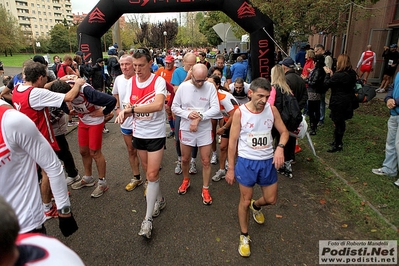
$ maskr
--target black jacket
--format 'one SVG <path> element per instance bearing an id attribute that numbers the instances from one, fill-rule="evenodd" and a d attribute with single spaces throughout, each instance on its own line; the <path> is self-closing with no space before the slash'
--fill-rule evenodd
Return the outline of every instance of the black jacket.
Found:
<path id="1" fill-rule="evenodd" d="M 308 83 L 308 90 L 309 92 L 313 92 L 322 93 L 321 91 L 323 91 L 325 86 L 324 85 L 324 81 L 326 73 L 325 72 L 323 68 L 315 68 L 312 72 L 309 78 Z"/>
<path id="2" fill-rule="evenodd" d="M 286 81 L 293 93 L 298 102 L 298 104 L 301 110 L 304 108 L 307 102 L 308 97 L 307 92 L 305 81 L 297 74 L 293 68 L 285 73 Z"/>
<path id="3" fill-rule="evenodd" d="M 352 109 L 352 116 L 353 114 L 353 109 L 352 104 L 354 97 L 354 87 L 357 79 L 356 72 L 352 69 L 349 70 L 336 72 L 331 76 L 330 74 L 326 74 L 325 79 L 325 86 L 331 89 L 331 95 L 329 104 L 329 108 L 332 112 L 332 116 L 335 119 L 348 119 L 352 117 L 350 113 Z"/>
<path id="4" fill-rule="evenodd" d="M 103 73 L 103 68 L 96 63 L 93 67 L 91 71 L 91 84 L 94 88 L 98 90 L 102 90 L 105 84 L 105 81 Z"/>

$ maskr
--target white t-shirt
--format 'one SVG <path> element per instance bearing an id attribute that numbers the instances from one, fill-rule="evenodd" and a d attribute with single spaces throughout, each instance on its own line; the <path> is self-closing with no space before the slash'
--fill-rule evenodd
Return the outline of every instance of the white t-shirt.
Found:
<path id="1" fill-rule="evenodd" d="M 89 102 L 84 93 L 85 88 L 95 90 L 92 86 L 86 83 L 86 84 L 81 87 L 79 92 L 77 96 L 72 100 L 71 104 L 74 110 L 79 113 L 79 118 L 84 124 L 89 125 L 98 125 L 104 122 L 104 116 L 96 117 L 90 115 L 90 113 L 94 111 L 103 107 L 99 106 L 98 106 Z"/>
<path id="2" fill-rule="evenodd" d="M 1 130 L 4 142 L 0 144 L 0 163 L 1 167 L 0 176 L 0 193 L 14 209 L 18 217 L 21 229 L 20 233 L 28 232 L 42 225 L 45 221 L 44 209 L 39 188 L 36 166 L 36 163 L 48 174 L 52 191 L 58 208 L 70 205 L 67 188 L 62 166 L 59 160 L 48 142 L 38 130 L 33 122 L 25 115 L 15 110 L 11 109 L 4 112 L 2 119 L 1 126 Z M 0 101 L 0 105 L 4 105 L 4 101 Z"/>
<path id="3" fill-rule="evenodd" d="M 165 107 L 163 106 L 162 110 L 153 113 L 145 114 L 135 113 L 133 120 L 133 136 L 137 138 L 148 139 L 157 138 L 161 138 L 166 137 L 166 126 L 165 122 L 166 116 L 165 111 Z M 138 99 L 143 105 L 151 103 L 155 100 L 155 96 L 159 94 L 166 96 L 167 91 L 166 88 L 166 84 L 165 80 L 161 77 L 152 74 L 145 82 L 140 83 L 137 77 L 133 76 L 128 83 L 128 88 L 132 89 L 132 79 L 134 78 L 139 89 L 145 88 L 150 85 L 150 84 L 156 76 L 157 78 L 154 85 L 154 90 L 153 94 L 149 97 L 145 97 L 145 99 Z M 143 119 L 145 115 L 148 115 L 148 119 Z M 129 99 L 131 95 L 130 92 Z"/>
<path id="4" fill-rule="evenodd" d="M 121 111 L 126 108 L 125 107 L 127 103 L 128 104 L 130 100 L 131 90 L 131 81 L 129 84 L 129 79 L 125 79 L 124 75 L 121 75 L 117 76 L 114 82 L 114 86 L 112 92 L 113 95 L 117 94 L 119 98 L 120 110 Z M 133 127 L 133 116 L 130 116 L 125 119 L 124 123 L 119 126 L 124 129 L 130 129 L 130 131 Z M 130 83 L 130 88 L 129 86 Z"/>
<path id="5" fill-rule="evenodd" d="M 175 95 L 172 105 L 172 112 L 181 117 L 180 129 L 188 131 L 190 130 L 190 125 L 192 120 L 188 118 L 189 114 L 193 111 L 197 111 L 203 115 L 203 120 L 199 122 L 198 127 L 198 131 L 212 130 L 212 127 L 210 119 L 216 117 L 220 115 L 220 110 L 219 103 L 215 86 L 211 82 L 205 81 L 203 85 L 200 89 L 194 86 L 191 81 L 181 83 Z"/>
<path id="6" fill-rule="evenodd" d="M 29 96 L 29 104 L 32 109 L 37 110 L 41 110 L 46 107 L 60 107 L 65 98 L 65 94 L 53 92 L 46 89 L 40 88 L 34 88 L 31 92 Z M 22 92 L 26 90 L 32 86 L 19 85 L 17 89 L 18 91 Z"/>
<path id="7" fill-rule="evenodd" d="M 25 254 L 29 256 L 27 258 L 20 257 L 21 261 L 23 261 L 25 265 L 33 266 L 37 265 L 44 266 L 51 266 L 55 265 L 60 266 L 81 266 L 85 265 L 78 255 L 72 250 L 66 246 L 58 240 L 54 238 L 39 234 L 26 234 L 24 235 L 19 235 L 16 242 L 17 246 L 25 245 L 27 246 L 31 246 L 35 249 L 29 254 Z M 45 252 L 33 252 L 37 249 L 41 250 Z M 19 255 L 22 256 L 24 253 Z"/>

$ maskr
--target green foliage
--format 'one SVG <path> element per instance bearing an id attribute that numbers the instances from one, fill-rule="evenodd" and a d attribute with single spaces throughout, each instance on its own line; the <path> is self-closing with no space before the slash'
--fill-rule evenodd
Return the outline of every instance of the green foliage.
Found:
<path id="1" fill-rule="evenodd" d="M 186 17 L 186 21 L 183 26 L 180 26 L 179 29 L 176 39 L 176 45 L 190 46 L 195 47 L 206 46 L 208 42 L 207 43 L 207 38 L 204 34 L 200 32 L 199 27 L 200 22 L 205 19 L 203 15 L 199 15 L 194 13 L 187 13 Z"/>
<path id="2" fill-rule="evenodd" d="M 252 4 L 260 9 L 260 11 L 268 16 L 273 20 L 276 40 L 281 43 L 284 49 L 293 41 L 303 40 L 307 40 L 308 36 L 319 33 L 338 35 L 344 33 L 347 25 L 347 17 L 351 1 L 343 0 L 330 1 L 324 0 L 315 1 L 313 0 L 285 0 L 287 1 L 273 0 L 266 1 L 260 0 L 251 0 Z M 378 2 L 378 0 L 357 0 L 356 3 L 365 5 Z"/>
<path id="3" fill-rule="evenodd" d="M 26 38 L 23 37 L 23 34 L 19 26 L 17 19 L 10 15 L 2 5 L 0 5 L 0 17 L 2 21 L 0 24 L 0 51 L 17 51 L 22 47 L 25 42 Z"/>
<path id="4" fill-rule="evenodd" d="M 65 26 L 62 24 L 56 24 L 50 32 L 50 39 L 51 43 L 49 47 L 50 52 L 68 52 L 72 53 L 76 51 L 77 51 L 77 40 L 76 25 L 70 26 Z"/>

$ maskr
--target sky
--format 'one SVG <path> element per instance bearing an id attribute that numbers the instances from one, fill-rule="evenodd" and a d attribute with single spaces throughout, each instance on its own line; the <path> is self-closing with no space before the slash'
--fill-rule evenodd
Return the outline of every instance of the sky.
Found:
<path id="1" fill-rule="evenodd" d="M 72 12 L 75 13 L 87 13 L 91 11 L 97 4 L 100 0 L 71 0 L 72 6 Z M 143 15 L 149 16 L 149 21 L 154 23 L 157 22 L 162 22 L 166 20 L 170 20 L 174 18 L 179 18 L 179 13 L 162 13 L 152 14 L 148 13 Z M 128 14 L 127 17 L 129 17 Z"/>

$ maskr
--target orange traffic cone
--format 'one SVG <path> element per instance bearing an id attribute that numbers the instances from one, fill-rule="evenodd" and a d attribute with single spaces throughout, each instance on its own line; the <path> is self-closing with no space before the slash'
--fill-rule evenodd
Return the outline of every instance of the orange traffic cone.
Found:
<path id="1" fill-rule="evenodd" d="M 298 137 L 296 140 L 295 153 L 298 153 L 302 151 L 301 146 L 300 148 L 298 141 Z"/>

